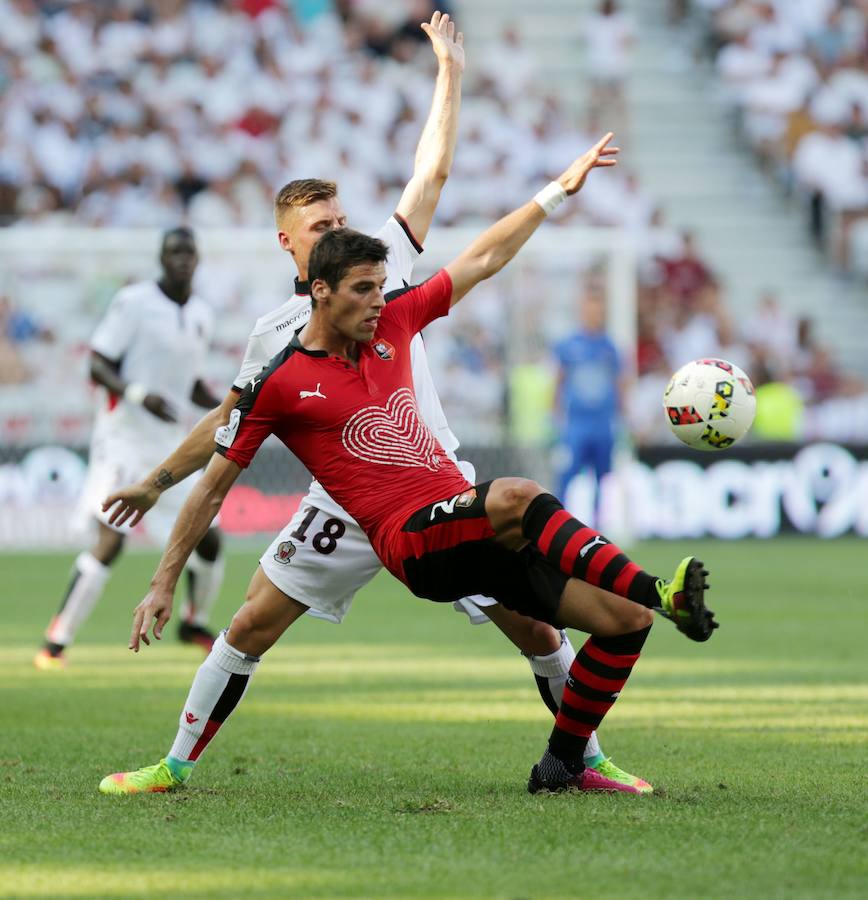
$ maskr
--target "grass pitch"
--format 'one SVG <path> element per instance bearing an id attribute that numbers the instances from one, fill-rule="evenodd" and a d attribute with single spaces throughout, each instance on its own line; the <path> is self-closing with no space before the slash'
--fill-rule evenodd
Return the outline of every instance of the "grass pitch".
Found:
<path id="1" fill-rule="evenodd" d="M 868 581 L 864 540 L 704 543 L 697 548 L 711 569 L 711 602 L 723 626 L 705 646 L 691 643 L 659 620 L 624 695 L 607 718 L 600 737 L 608 755 L 656 785 L 655 796 L 529 796 L 524 784 L 552 725 L 524 662 L 492 626 L 472 627 L 448 609 L 414 599 L 386 575 L 362 593 L 343 627 L 310 620 L 297 623 L 265 659 L 242 706 L 206 752 L 188 788 L 176 794 L 110 799 L 95 790 L 104 773 L 154 763 L 167 752 L 200 651 L 167 640 L 135 656 L 125 649 L 130 617 L 156 560 L 153 555 L 129 555 L 120 562 L 101 605 L 82 633 L 65 673 L 38 673 L 29 663 L 64 587 L 72 555 L 0 555 L 4 597 L 0 637 L 0 897 L 479 896 L 514 897 L 864 897 L 868 883 L 868 792 L 864 773 L 868 746 Z M 257 556 L 233 554 L 216 621 L 225 623 L 241 597 Z M 666 574 L 688 548 L 671 544 L 644 544 L 631 554 L 650 569 Z"/>

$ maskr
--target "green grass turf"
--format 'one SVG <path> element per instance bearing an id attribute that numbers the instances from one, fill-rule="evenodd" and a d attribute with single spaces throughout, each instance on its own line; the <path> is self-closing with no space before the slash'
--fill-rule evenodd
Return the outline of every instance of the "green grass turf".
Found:
<path id="1" fill-rule="evenodd" d="M 364 591 L 343 627 L 305 619 L 268 655 L 244 704 L 204 756 L 188 788 L 178 794 L 109 799 L 95 790 L 104 773 L 156 762 L 171 743 L 180 706 L 202 653 L 168 640 L 135 656 L 124 649 L 130 618 L 155 561 L 152 555 L 129 555 L 120 562 L 101 605 L 85 628 L 65 673 L 37 673 L 29 662 L 64 586 L 71 555 L 0 555 L 4 599 L 0 634 L 0 897 L 479 896 L 516 897 L 865 897 L 868 886 L 866 619 L 866 544 L 853 540 L 700 544 L 712 572 L 712 603 L 723 626 L 708 645 L 693 644 L 659 620 L 632 680 L 604 725 L 602 744 L 618 763 L 655 783 L 654 797 L 580 795 L 533 797 L 524 792 L 528 771 L 542 750 L 551 724 L 524 662 L 491 626 L 472 627 L 450 610 L 412 598 L 385 576 Z M 242 595 L 256 556 L 238 552 L 230 561 L 217 621 L 226 621 Z M 668 572 L 687 547 L 663 543 L 641 545 L 631 554 L 653 571 Z"/>

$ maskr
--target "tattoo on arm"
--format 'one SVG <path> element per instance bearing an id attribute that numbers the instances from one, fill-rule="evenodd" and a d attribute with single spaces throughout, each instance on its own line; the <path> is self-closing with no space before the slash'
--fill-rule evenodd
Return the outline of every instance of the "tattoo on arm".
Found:
<path id="1" fill-rule="evenodd" d="M 173 475 L 169 470 L 162 468 L 154 480 L 152 485 L 162 490 L 163 490 L 175 484 Z"/>

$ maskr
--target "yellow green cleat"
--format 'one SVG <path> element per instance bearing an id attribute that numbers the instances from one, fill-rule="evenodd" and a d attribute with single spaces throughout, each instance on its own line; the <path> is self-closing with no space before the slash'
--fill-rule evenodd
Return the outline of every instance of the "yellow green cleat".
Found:
<path id="1" fill-rule="evenodd" d="M 708 586 L 705 578 L 708 574 L 702 562 L 694 557 L 687 557 L 682 560 L 670 582 L 657 581 L 657 589 L 662 604 L 658 610 L 663 616 L 672 620 L 678 630 L 694 641 L 702 642 L 708 640 L 719 625 L 715 620 L 713 612 L 704 605 L 704 593 Z"/>
<path id="2" fill-rule="evenodd" d="M 652 793 L 653 789 L 652 785 L 640 777 L 631 774 L 623 770 L 616 765 L 608 758 L 603 758 L 589 766 L 605 778 L 631 787 L 640 793 Z"/>
<path id="3" fill-rule="evenodd" d="M 107 776 L 100 782 L 99 789 L 101 793 L 113 795 L 127 795 L 141 793 L 159 793 L 179 789 L 185 782 L 175 777 L 169 768 L 164 758 L 158 764 L 130 772 L 116 773 Z"/>

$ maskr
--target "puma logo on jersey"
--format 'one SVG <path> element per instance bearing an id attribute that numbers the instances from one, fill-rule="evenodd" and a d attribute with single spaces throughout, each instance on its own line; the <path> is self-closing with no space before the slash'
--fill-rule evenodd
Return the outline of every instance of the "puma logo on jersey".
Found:
<path id="1" fill-rule="evenodd" d="M 256 384 L 261 383 L 261 381 L 262 380 L 255 377 L 253 378 L 252 378 L 249 385 L 252 392 L 256 389 Z"/>
<path id="2" fill-rule="evenodd" d="M 229 422 L 225 425 L 218 428 L 215 433 L 215 442 L 220 445 L 227 448 L 231 447 L 233 443 L 239 427 L 241 418 L 241 411 L 235 407 L 230 413 Z"/>
<path id="3" fill-rule="evenodd" d="M 320 397 L 327 400 L 326 395 L 322 394 L 320 390 L 320 383 L 318 383 L 315 391 L 299 391 L 299 395 L 300 399 L 304 399 L 312 397 Z"/>
<path id="4" fill-rule="evenodd" d="M 597 535 L 580 549 L 579 556 L 583 559 L 595 546 L 604 545 L 608 542 L 599 535 Z"/>

